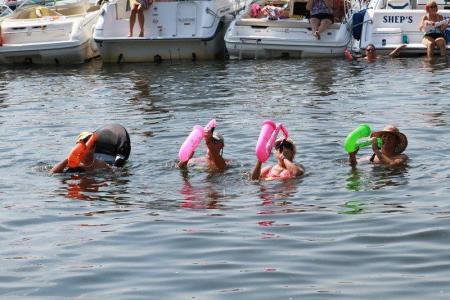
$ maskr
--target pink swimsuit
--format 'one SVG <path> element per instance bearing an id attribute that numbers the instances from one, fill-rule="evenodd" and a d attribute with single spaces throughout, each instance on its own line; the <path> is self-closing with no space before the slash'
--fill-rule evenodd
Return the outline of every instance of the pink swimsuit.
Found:
<path id="1" fill-rule="evenodd" d="M 264 179 L 268 180 L 277 179 L 286 179 L 293 178 L 288 170 L 284 170 L 279 174 L 277 174 L 272 171 L 273 169 L 273 167 L 272 166 L 270 170 L 267 174 Z"/>

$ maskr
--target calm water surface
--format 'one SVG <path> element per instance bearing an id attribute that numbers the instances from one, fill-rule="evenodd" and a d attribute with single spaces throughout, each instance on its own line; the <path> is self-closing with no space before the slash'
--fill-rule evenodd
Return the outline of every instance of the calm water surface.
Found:
<path id="1" fill-rule="evenodd" d="M 0 69 L 0 265 L 0 298 L 7 299 L 333 299 L 450 299 L 450 204 L 449 200 L 450 68 L 446 62 L 425 63 L 422 58 L 377 61 L 371 64 L 338 60 L 289 60 L 212 62 L 200 63 L 105 65 L 95 62 L 79 67 L 14 67 Z M 129 130 L 132 141 L 132 154 L 127 167 L 110 173 L 49 175 L 48 169 L 66 156 L 80 131 L 93 130 L 108 122 L 122 123 Z M 347 133 L 364 121 L 379 130 L 387 123 L 396 123 L 409 139 L 409 166 L 398 169 L 361 165 L 353 172 L 347 163 L 341 143 Z M 284 182 L 251 182 L 247 176 L 255 161 L 254 148 L 262 121 L 268 118 L 284 123 L 297 144 L 297 160 L 306 166 L 307 174 L 303 178 Z M 195 123 L 205 125 L 211 118 L 216 118 L 226 143 L 224 156 L 232 161 L 232 167 L 223 174 L 208 174 L 196 169 L 184 173 L 175 167 L 179 147 Z M 195 155 L 204 155 L 203 145 Z M 359 151 L 369 156 L 369 149 Z"/>

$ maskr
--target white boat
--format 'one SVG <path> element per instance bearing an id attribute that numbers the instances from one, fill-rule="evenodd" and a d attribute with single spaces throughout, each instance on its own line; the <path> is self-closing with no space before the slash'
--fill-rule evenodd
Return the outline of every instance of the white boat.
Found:
<path id="1" fill-rule="evenodd" d="M 214 59 L 223 54 L 225 49 L 223 38 L 224 32 L 234 16 L 243 4 L 238 0 L 206 0 L 153 2 L 149 8 L 144 11 L 144 37 L 133 36 L 128 38 L 130 10 L 126 0 L 113 0 L 104 7 L 103 12 L 96 25 L 94 35 L 94 39 L 98 44 L 104 62 L 147 62 L 184 59 L 195 60 L 203 60 Z M 137 20 L 133 31 L 139 32 L 139 26 Z"/>
<path id="2" fill-rule="evenodd" d="M 349 22 L 352 9 L 342 7 L 342 14 L 339 18 L 335 16 L 335 21 L 326 31 L 321 34 L 321 39 L 319 40 L 314 36 L 308 18 L 308 12 L 306 9 L 307 0 L 254 0 L 248 2 L 242 12 L 231 24 L 226 33 L 225 38 L 226 47 L 230 56 L 236 58 L 266 58 L 289 57 L 299 58 L 312 57 L 324 57 L 343 56 L 344 49 L 351 43 L 351 25 Z M 284 18 L 269 19 L 268 17 L 260 18 L 251 18 L 251 5 L 255 3 L 263 7 L 266 5 L 276 5 L 285 9 L 286 13 Z"/>
<path id="3" fill-rule="evenodd" d="M 374 44 L 377 50 L 377 53 L 386 54 L 403 44 L 407 44 L 405 48 L 401 49 L 401 54 L 412 55 L 426 54 L 426 48 L 422 43 L 424 32 L 419 31 L 420 22 L 425 13 L 425 6 L 428 0 L 372 0 L 369 4 L 367 10 L 360 12 L 362 29 L 356 30 L 356 36 L 360 38 L 359 47 L 364 50 L 368 44 Z M 446 18 L 450 18 L 450 1 L 438 0 L 438 13 L 442 15 Z"/>
<path id="4" fill-rule="evenodd" d="M 25 63 L 48 64 L 74 64 L 83 62 L 99 55 L 99 51 L 92 39 L 93 28 L 100 14 L 100 7 L 83 0 L 57 0 L 50 2 L 40 2 L 42 5 L 28 1 L 18 7 L 13 14 L 5 18 L 1 23 L 1 35 L 3 43 L 0 47 L 0 63 Z"/>

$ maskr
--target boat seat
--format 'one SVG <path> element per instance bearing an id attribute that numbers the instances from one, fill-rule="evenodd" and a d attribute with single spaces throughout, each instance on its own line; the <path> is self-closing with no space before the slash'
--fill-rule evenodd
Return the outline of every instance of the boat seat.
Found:
<path id="1" fill-rule="evenodd" d="M 48 8 L 44 6 L 36 6 L 29 10 L 27 14 L 22 14 L 20 17 L 20 19 L 34 19 L 46 17 L 51 16 L 57 16 L 58 14 Z"/>
<path id="2" fill-rule="evenodd" d="M 265 18 L 261 19 L 249 18 L 243 18 L 236 21 L 236 26 L 243 26 L 266 27 L 271 27 L 294 28 L 310 28 L 311 26 L 309 22 L 304 20 L 290 19 L 284 19 L 276 20 L 272 21 Z M 328 29 L 340 29 L 340 23 L 333 23 Z"/>
<path id="3" fill-rule="evenodd" d="M 386 7 L 386 9 L 411 9 L 410 2 L 409 0 L 388 0 Z"/>

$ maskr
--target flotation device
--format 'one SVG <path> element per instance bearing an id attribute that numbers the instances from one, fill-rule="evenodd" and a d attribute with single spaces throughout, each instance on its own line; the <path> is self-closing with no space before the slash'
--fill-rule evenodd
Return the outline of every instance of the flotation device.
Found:
<path id="1" fill-rule="evenodd" d="M 257 143 L 255 149 L 256 155 L 259 161 L 263 163 L 267 161 L 269 158 L 276 140 L 278 136 L 280 130 L 283 131 L 285 138 L 288 138 L 288 132 L 282 123 L 276 124 L 271 120 L 267 120 L 263 122 L 263 123 Z"/>
<path id="2" fill-rule="evenodd" d="M 347 136 L 344 142 L 344 148 L 347 153 L 350 153 L 356 151 L 357 149 L 372 145 L 372 144 L 371 140 L 361 140 L 362 138 L 369 137 L 371 133 L 371 130 L 368 124 L 362 124 L 357 127 L 357 128 L 347 135 Z M 377 137 L 378 147 L 382 147 L 382 139 Z"/>
<path id="3" fill-rule="evenodd" d="M 206 130 L 210 130 L 216 127 L 217 123 L 215 119 L 212 119 L 204 128 L 199 125 L 194 126 L 191 132 L 185 140 L 180 148 L 179 153 L 179 159 L 181 162 L 185 162 L 189 160 L 191 156 L 197 148 L 200 142 L 203 138 Z"/>
<path id="4" fill-rule="evenodd" d="M 97 139 L 97 136 L 94 132 L 86 143 L 82 141 L 78 142 L 72 149 L 68 156 L 68 167 L 70 168 L 74 168 L 78 167 L 85 157 L 92 149 L 94 146 Z"/>

